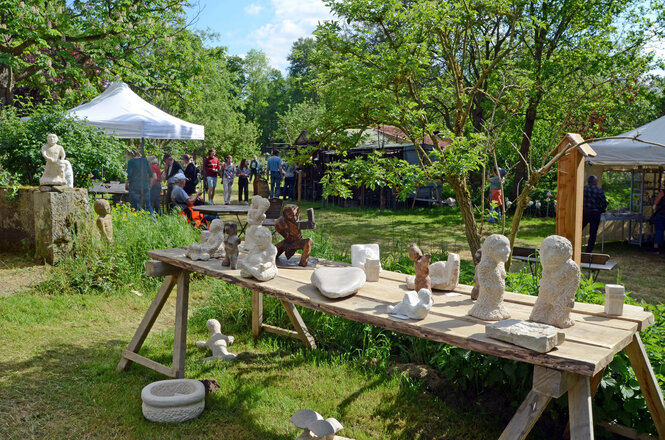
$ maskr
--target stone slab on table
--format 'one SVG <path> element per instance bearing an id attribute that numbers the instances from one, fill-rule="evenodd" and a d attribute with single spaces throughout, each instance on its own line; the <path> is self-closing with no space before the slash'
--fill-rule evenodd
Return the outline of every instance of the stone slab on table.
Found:
<path id="1" fill-rule="evenodd" d="M 540 353 L 547 353 L 565 341 L 565 333 L 559 329 L 553 326 L 534 322 L 515 319 L 506 319 L 486 325 L 486 333 L 489 337 L 513 344 L 536 351 Z"/>

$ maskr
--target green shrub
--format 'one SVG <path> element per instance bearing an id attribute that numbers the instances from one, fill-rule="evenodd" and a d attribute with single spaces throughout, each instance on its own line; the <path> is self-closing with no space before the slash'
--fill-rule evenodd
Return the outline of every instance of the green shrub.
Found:
<path id="1" fill-rule="evenodd" d="M 46 142 L 46 136 L 50 133 L 56 133 L 59 139 L 58 143 L 64 147 L 67 159 L 72 163 L 76 186 L 87 187 L 90 180 L 89 175 L 94 170 L 103 171 L 106 179 L 117 179 L 125 176 L 125 163 L 124 152 L 126 148 L 121 141 L 109 136 L 102 130 L 85 124 L 79 120 L 68 116 L 64 110 L 53 105 L 37 107 L 27 120 L 21 121 L 15 107 L 6 107 L 0 114 L 0 168 L 20 178 L 20 183 L 27 185 L 37 185 L 44 169 L 45 161 L 41 155 L 41 148 Z"/>

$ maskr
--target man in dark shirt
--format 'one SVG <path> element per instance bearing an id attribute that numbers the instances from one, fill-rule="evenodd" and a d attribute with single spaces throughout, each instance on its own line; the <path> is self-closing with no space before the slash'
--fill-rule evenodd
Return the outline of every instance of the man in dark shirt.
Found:
<path id="1" fill-rule="evenodd" d="M 598 229 L 600 221 L 601 215 L 606 210 L 607 204 L 606 198 L 602 189 L 597 186 L 598 180 L 596 176 L 592 175 L 588 177 L 588 185 L 584 187 L 583 210 L 583 229 L 588 224 L 590 225 L 589 232 L 589 238 L 586 252 L 591 253 L 595 244 Z"/>
<path id="2" fill-rule="evenodd" d="M 165 154 L 163 159 L 164 165 L 164 170 L 163 177 L 167 182 L 167 192 L 166 196 L 168 205 L 169 205 L 169 211 L 174 205 L 171 199 L 171 197 L 174 185 L 173 178 L 176 174 L 183 172 L 181 165 L 176 161 L 175 161 L 169 153 Z"/>

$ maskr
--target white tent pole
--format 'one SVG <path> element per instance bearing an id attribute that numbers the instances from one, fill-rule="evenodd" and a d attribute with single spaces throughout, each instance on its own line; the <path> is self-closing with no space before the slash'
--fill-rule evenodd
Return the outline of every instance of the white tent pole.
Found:
<path id="1" fill-rule="evenodd" d="M 205 170 L 205 160 L 206 156 L 205 151 L 205 142 L 206 141 L 202 140 L 202 166 L 201 170 L 203 183 L 203 200 L 205 203 L 206 199 L 206 192 L 207 174 Z"/>

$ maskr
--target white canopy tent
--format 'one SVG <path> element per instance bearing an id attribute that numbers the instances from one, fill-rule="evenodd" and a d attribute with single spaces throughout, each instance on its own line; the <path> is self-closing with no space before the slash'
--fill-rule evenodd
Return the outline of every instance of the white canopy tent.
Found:
<path id="1" fill-rule="evenodd" d="M 177 118 L 148 103 L 131 90 L 127 84 L 120 82 L 114 82 L 101 94 L 89 102 L 72 109 L 67 112 L 89 124 L 106 130 L 109 134 L 119 138 L 146 139 L 204 140 L 204 126 L 190 123 Z"/>

